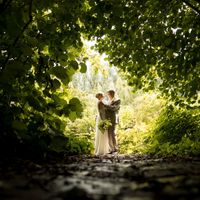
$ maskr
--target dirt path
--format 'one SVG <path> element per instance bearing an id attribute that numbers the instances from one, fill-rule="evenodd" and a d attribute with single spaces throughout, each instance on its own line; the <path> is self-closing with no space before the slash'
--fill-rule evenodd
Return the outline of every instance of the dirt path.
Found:
<path id="1" fill-rule="evenodd" d="M 61 162 L 57 162 L 53 161 L 47 164 L 41 163 L 40 164 L 26 160 L 0 160 L 0 199 L 33 200 L 79 200 L 77 199 L 86 200 L 155 200 L 168 200 L 174 199 L 178 200 L 193 199 L 197 200 L 200 199 L 200 159 L 179 159 L 153 158 L 145 156 L 140 157 L 134 156 L 113 155 L 107 158 L 88 157 L 84 156 L 80 157 L 69 157 Z"/>

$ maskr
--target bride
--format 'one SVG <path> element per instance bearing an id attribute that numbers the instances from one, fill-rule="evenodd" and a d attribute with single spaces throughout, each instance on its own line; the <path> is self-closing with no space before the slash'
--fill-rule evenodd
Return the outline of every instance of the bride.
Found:
<path id="1" fill-rule="evenodd" d="M 102 102 L 104 98 L 104 95 L 102 93 L 98 93 L 97 92 L 96 97 L 98 100 L 97 106 L 98 108 L 98 113 L 96 121 L 96 126 L 95 143 L 95 155 L 105 155 L 109 153 L 109 146 L 108 137 L 108 133 L 107 129 L 100 129 L 100 124 L 104 121 L 102 120 L 106 120 L 105 108 L 105 104 Z"/>

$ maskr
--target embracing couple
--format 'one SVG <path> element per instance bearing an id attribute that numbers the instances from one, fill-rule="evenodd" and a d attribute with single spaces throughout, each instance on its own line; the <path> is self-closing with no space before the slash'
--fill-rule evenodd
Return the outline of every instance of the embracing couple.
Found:
<path id="1" fill-rule="evenodd" d="M 98 107 L 98 112 L 96 120 L 96 125 L 95 146 L 95 155 L 105 155 L 111 153 L 117 152 L 117 145 L 115 135 L 115 127 L 118 122 L 118 118 L 117 115 L 120 108 L 120 99 L 116 99 L 115 96 L 115 91 L 113 90 L 109 90 L 105 95 L 102 93 L 97 93 L 96 96 L 97 100 L 98 98 L 97 109 Z"/>

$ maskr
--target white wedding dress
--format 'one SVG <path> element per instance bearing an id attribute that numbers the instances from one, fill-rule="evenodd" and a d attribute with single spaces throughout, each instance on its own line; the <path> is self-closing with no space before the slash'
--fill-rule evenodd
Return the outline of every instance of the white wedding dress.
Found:
<path id="1" fill-rule="evenodd" d="M 100 121 L 105 119 L 105 107 L 103 103 L 99 101 L 98 104 L 98 112 L 96 120 L 96 126 L 95 143 L 95 155 L 105 155 L 109 153 L 109 146 L 108 135 L 108 131 L 106 130 L 103 132 L 100 131 L 98 127 L 98 125 Z"/>

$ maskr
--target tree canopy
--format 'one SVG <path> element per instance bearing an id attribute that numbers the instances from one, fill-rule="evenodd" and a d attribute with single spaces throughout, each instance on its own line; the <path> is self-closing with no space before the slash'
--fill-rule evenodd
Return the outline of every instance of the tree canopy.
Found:
<path id="1" fill-rule="evenodd" d="M 51 0 L 47 1 L 33 0 L 29 0 L 25 1 L 21 0 L 4 0 L 0 2 L 0 45 L 0 60 L 1 64 L 0 69 L 0 108 L 1 112 L 0 121 L 0 129 L 4 132 L 0 137 L 14 133 L 14 137 L 22 140 L 30 140 L 32 143 L 32 137 L 41 137 L 40 133 L 46 133 L 51 132 L 62 133 L 65 126 L 64 122 L 59 118 L 63 115 L 73 120 L 81 115 L 83 109 L 80 100 L 72 96 L 66 91 L 66 86 L 72 79 L 73 74 L 77 71 L 86 72 L 85 60 L 79 56 L 82 45 L 79 19 L 83 11 L 83 2 L 81 0 L 77 1 L 57 1 Z"/>
<path id="2" fill-rule="evenodd" d="M 198 1 L 166 0 L 163 1 L 159 0 L 138 1 L 126 0 L 128 1 L 118 0 L 113 0 L 109 1 L 105 0 L 88 0 L 89 6 L 87 13 L 84 17 L 84 22 L 89 38 L 97 38 L 97 47 L 100 52 L 106 52 L 111 63 L 123 70 L 127 75 L 130 84 L 136 89 L 140 88 L 151 89 L 158 89 L 166 96 L 180 105 L 185 103 L 194 104 L 197 100 L 200 89 L 200 53 L 199 49 L 200 43 L 200 7 Z"/>

